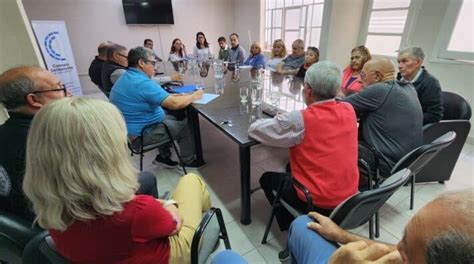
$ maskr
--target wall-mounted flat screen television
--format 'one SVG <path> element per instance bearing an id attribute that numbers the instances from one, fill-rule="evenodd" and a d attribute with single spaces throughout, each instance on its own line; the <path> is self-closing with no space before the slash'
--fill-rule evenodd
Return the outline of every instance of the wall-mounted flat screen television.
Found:
<path id="1" fill-rule="evenodd" d="M 126 23 L 129 24 L 174 24 L 174 20 L 172 6 L 172 0 L 122 0 L 125 15 Z"/>

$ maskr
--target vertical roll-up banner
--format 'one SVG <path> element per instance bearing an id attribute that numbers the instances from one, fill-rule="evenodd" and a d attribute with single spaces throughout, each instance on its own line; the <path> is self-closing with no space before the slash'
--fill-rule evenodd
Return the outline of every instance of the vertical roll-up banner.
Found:
<path id="1" fill-rule="evenodd" d="M 82 96 L 82 91 L 78 74 L 65 23 L 64 21 L 43 21 L 33 20 L 32 25 L 38 43 L 47 69 L 60 78 L 63 84 L 65 85 L 69 92 L 75 96 Z"/>

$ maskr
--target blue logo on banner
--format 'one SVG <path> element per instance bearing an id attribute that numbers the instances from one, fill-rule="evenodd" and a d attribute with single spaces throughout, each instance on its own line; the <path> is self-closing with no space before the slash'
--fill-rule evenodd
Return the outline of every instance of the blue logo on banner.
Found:
<path id="1" fill-rule="evenodd" d="M 44 40 L 44 45 L 48 54 L 53 58 L 59 61 L 64 61 L 67 59 L 63 57 L 60 54 L 54 50 L 52 44 L 59 34 L 60 33 L 56 31 L 48 34 L 46 36 Z"/>

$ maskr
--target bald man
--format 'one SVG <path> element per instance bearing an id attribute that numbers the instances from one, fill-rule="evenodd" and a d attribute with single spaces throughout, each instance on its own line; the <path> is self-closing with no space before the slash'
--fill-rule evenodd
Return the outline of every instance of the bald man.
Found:
<path id="1" fill-rule="evenodd" d="M 61 82 L 58 77 L 43 68 L 27 66 L 25 67 L 19 67 L 8 70 L 0 75 L 0 101 L 8 111 L 10 117 L 0 128 L 0 209 L 13 213 L 28 220 L 33 220 L 34 216 L 22 191 L 22 183 L 24 168 L 27 133 L 32 119 L 35 113 L 44 105 L 52 101 L 63 98 L 70 95 L 66 88 Z"/>
<path id="2" fill-rule="evenodd" d="M 23 195 L 22 187 L 22 183 L 25 166 L 26 146 L 27 136 L 31 121 L 36 113 L 45 105 L 51 102 L 71 95 L 67 90 L 58 77 L 43 68 L 31 66 L 24 66 L 11 69 L 0 75 L 0 103 L 4 105 L 8 112 L 10 117 L 0 128 L 0 210 L 7 211 L 30 221 L 34 220 L 34 215 L 27 200 Z M 144 194 L 158 197 L 157 185 L 155 176 L 149 172 L 143 172 L 138 175 L 138 180 L 140 184 L 137 194 Z"/>
<path id="3" fill-rule="evenodd" d="M 360 73 L 361 78 L 364 89 L 360 92 L 344 98 L 343 101 L 350 103 L 354 108 L 357 114 L 360 118 L 360 128 L 362 132 L 359 136 L 359 157 L 369 162 L 372 168 L 376 167 L 372 157 L 372 153 L 369 148 L 363 147 L 368 145 L 375 149 L 380 157 L 379 162 L 380 173 L 382 177 L 388 177 L 393 166 L 406 154 L 422 144 L 422 136 L 423 114 L 421 106 L 418 100 L 416 92 L 412 84 L 405 82 L 395 80 L 395 65 L 389 60 L 385 58 L 373 58 L 366 63 Z"/>
<path id="4" fill-rule="evenodd" d="M 474 263 L 474 189 L 443 194 L 426 205 L 410 220 L 406 226 L 402 240 L 396 245 L 383 244 L 348 232 L 340 228 L 329 218 L 313 212 L 306 216 L 299 217 L 292 224 L 289 235 L 289 246 L 294 260 L 298 263 L 351 263 L 355 264 L 378 263 L 426 263 L 430 264 L 447 263 Z M 330 241 L 344 245 L 339 249 Z"/>
<path id="5" fill-rule="evenodd" d="M 98 54 L 91 63 L 88 71 L 91 81 L 95 84 L 102 90 L 103 85 L 102 84 L 102 79 L 101 75 L 102 71 L 102 67 L 103 63 L 107 60 L 107 48 L 113 43 L 106 41 L 108 42 L 104 42 L 100 43 L 97 49 L 98 50 Z"/>

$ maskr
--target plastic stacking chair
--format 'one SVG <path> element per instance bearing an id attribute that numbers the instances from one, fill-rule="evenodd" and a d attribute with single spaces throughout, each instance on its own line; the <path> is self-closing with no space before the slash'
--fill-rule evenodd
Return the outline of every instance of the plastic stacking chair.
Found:
<path id="1" fill-rule="evenodd" d="M 132 141 L 129 140 L 128 145 L 132 155 L 136 154 L 140 155 L 140 171 L 144 170 L 143 169 L 143 161 L 144 153 L 156 149 L 162 145 L 156 143 L 148 145 L 144 145 L 144 136 L 153 129 L 158 126 L 163 126 L 177 155 L 179 163 L 185 175 L 187 172 L 176 145 L 166 124 L 162 122 L 158 122 L 144 126 L 140 132 L 140 136 L 136 138 Z"/>
<path id="2" fill-rule="evenodd" d="M 408 153 L 397 162 L 394 166 L 391 171 L 392 175 L 398 171 L 407 168 L 411 171 L 410 180 L 411 187 L 410 204 L 410 210 L 412 210 L 414 206 L 415 186 L 415 182 L 417 174 L 425 169 L 427 164 L 442 150 L 448 146 L 454 141 L 456 137 L 456 133 L 451 131 L 443 135 L 435 140 L 431 143 L 423 145 L 415 149 Z M 375 228 L 376 232 L 374 236 L 379 237 L 379 227 L 378 212 L 375 215 Z M 375 188 L 378 188 L 380 179 L 375 179 Z M 369 182 L 373 180 L 371 173 L 369 173 Z M 369 169 L 369 172 L 373 171 Z M 386 181 L 386 178 L 382 183 Z"/>
<path id="3" fill-rule="evenodd" d="M 307 190 L 305 186 L 298 181 L 293 177 L 288 177 L 282 181 L 279 186 L 277 191 L 273 191 L 275 195 L 274 201 L 272 205 L 272 209 L 270 217 L 266 227 L 264 235 L 261 243 L 265 245 L 272 224 L 276 214 L 276 209 L 282 206 L 291 214 L 295 217 L 297 217 L 308 212 L 312 211 L 314 207 L 313 205 L 313 201 L 311 193 Z M 285 184 L 285 181 L 291 181 L 294 186 L 302 191 L 305 196 L 307 205 L 307 212 L 302 212 L 288 204 L 281 196 L 282 189 Z"/>
<path id="4" fill-rule="evenodd" d="M 347 199 L 334 209 L 329 217 L 343 229 L 352 229 L 360 226 L 371 220 L 374 215 L 396 191 L 408 181 L 411 175 L 411 171 L 408 169 L 402 169 L 385 180 L 378 188 L 365 191 L 356 194 Z M 369 226 L 369 236 L 372 240 L 374 236 L 373 229 Z"/>
<path id="5" fill-rule="evenodd" d="M 231 247 L 227 231 L 225 225 L 223 217 L 220 209 L 212 207 L 205 214 L 203 218 L 194 235 L 191 246 L 191 264 L 197 264 L 206 263 L 206 262 L 210 255 L 216 248 L 221 238 L 223 240 L 226 249 L 231 249 Z"/>

